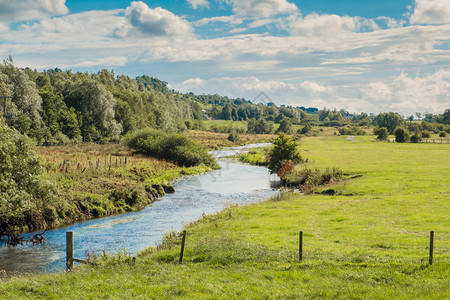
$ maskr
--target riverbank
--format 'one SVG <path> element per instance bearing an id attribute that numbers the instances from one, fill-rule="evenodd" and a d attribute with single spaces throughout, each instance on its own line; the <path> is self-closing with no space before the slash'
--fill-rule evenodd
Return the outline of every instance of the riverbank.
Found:
<path id="1" fill-rule="evenodd" d="M 128 212 L 141 210 L 166 194 L 175 192 L 171 183 L 178 178 L 204 173 L 213 170 L 203 165 L 192 167 L 181 167 L 172 162 L 133 154 L 129 148 L 120 144 L 79 144 L 54 147 L 37 147 L 36 152 L 44 159 L 44 178 L 56 187 L 57 195 L 52 203 L 48 204 L 40 213 L 25 214 L 16 220 L 15 233 L 22 233 L 55 228 L 76 222 Z"/>
<path id="2" fill-rule="evenodd" d="M 309 159 L 309 165 L 320 168 L 334 164 L 347 172 L 363 174 L 363 177 L 350 181 L 338 187 L 341 192 L 338 196 L 289 194 L 288 198 L 240 207 L 230 207 L 218 214 L 206 216 L 188 227 L 184 265 L 178 264 L 180 237 L 171 238 L 159 251 L 149 251 L 136 259 L 135 265 L 131 259 L 118 256 L 109 258 L 99 267 L 78 266 L 72 273 L 13 278 L 0 284 L 0 297 L 5 299 L 18 298 L 140 298 L 178 298 L 193 299 L 239 298 L 272 299 L 286 298 L 301 299 L 332 298 L 375 299 L 445 299 L 450 297 L 448 282 L 450 275 L 450 238 L 448 213 L 449 209 L 450 148 L 446 145 L 430 144 L 403 144 L 371 143 L 372 136 L 356 138 L 353 142 L 346 141 L 344 137 L 324 137 L 303 139 L 300 147 L 302 154 Z M 435 230 L 434 264 L 428 265 L 429 230 Z M 304 231 L 304 246 L 303 263 L 298 263 L 298 230 Z"/>

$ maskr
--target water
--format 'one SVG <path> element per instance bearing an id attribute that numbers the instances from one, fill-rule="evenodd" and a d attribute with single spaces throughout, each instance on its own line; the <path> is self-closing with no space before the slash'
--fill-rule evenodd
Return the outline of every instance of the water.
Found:
<path id="1" fill-rule="evenodd" d="M 256 144 L 232 148 L 211 152 L 218 158 L 218 162 L 222 169 L 181 181 L 175 184 L 176 193 L 167 195 L 142 211 L 92 220 L 45 232 L 47 241 L 43 244 L 35 245 L 27 244 L 15 246 L 8 246 L 0 247 L 0 269 L 6 270 L 8 274 L 35 272 L 53 272 L 63 270 L 65 266 L 65 231 L 74 231 L 75 258 L 86 259 L 86 251 L 98 253 L 103 250 L 112 254 L 125 249 L 130 254 L 134 254 L 150 246 L 154 246 L 160 242 L 163 235 L 170 231 L 180 231 L 187 224 L 207 214 L 215 213 L 232 204 L 243 205 L 265 200 L 279 192 L 272 188 L 278 179 L 269 173 L 266 168 L 240 164 L 222 158 L 255 147 L 267 146 L 267 144 Z"/>

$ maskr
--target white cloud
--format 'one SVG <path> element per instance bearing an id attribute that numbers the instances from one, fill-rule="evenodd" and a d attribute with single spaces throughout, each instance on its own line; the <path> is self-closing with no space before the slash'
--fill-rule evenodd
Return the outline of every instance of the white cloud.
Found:
<path id="1" fill-rule="evenodd" d="M 201 26 L 206 25 L 210 23 L 219 22 L 224 23 L 228 23 L 232 25 L 239 25 L 243 23 L 243 19 L 239 18 L 235 16 L 216 16 L 218 17 L 204 18 L 194 22 L 193 23 L 194 26 Z"/>
<path id="2" fill-rule="evenodd" d="M 63 15 L 68 13 L 68 9 L 65 5 L 65 0 L 14 0 L 16 1 L 8 0 L 0 0 L 0 23 L 8 23 L 17 21 L 30 20 L 40 19 L 49 16 L 59 15 Z"/>
<path id="3" fill-rule="evenodd" d="M 310 81 L 303 81 L 299 86 L 307 91 L 312 95 L 316 95 L 322 93 L 330 93 L 334 90 L 330 87 L 319 85 L 318 83 Z"/>
<path id="4" fill-rule="evenodd" d="M 154 9 L 150 8 L 143 1 L 138 1 L 136 2 L 132 2 L 125 12 L 126 22 L 122 22 L 116 29 L 113 34 L 117 37 L 123 37 L 136 35 L 142 37 L 156 37 L 181 36 L 192 35 L 192 27 L 188 22 L 168 11 L 160 7 Z"/>
<path id="5" fill-rule="evenodd" d="M 207 7 L 209 6 L 209 2 L 206 0 L 188 0 L 189 4 L 191 5 L 193 9 L 197 9 L 199 7 L 204 6 L 202 7 Z"/>
<path id="6" fill-rule="evenodd" d="M 293 13 L 299 11 L 296 5 L 285 0 L 232 0 L 233 11 L 239 15 L 249 15 L 255 17 L 268 17 L 281 14 Z"/>
<path id="7" fill-rule="evenodd" d="M 295 35 L 308 36 L 334 36 L 337 34 L 355 31 L 358 27 L 357 21 L 355 18 L 344 16 L 344 17 L 336 15 L 319 15 L 314 13 L 308 15 L 304 17 L 293 17 L 289 25 L 291 34 Z"/>
<path id="8" fill-rule="evenodd" d="M 414 11 L 410 17 L 410 24 L 446 24 L 450 23 L 450 1 L 446 0 L 416 0 L 415 3 Z"/>

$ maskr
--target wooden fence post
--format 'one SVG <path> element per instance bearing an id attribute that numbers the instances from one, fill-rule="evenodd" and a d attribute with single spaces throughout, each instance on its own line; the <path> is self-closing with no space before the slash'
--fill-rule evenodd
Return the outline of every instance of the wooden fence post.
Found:
<path id="1" fill-rule="evenodd" d="M 433 255 L 434 239 L 434 231 L 430 231 L 430 239 L 429 256 L 429 264 L 432 265 L 433 261 Z"/>
<path id="2" fill-rule="evenodd" d="M 73 269 L 74 261 L 74 248 L 73 231 L 67 231 L 66 234 L 66 267 L 67 271 L 69 271 Z"/>
<path id="3" fill-rule="evenodd" d="M 186 230 L 184 230 L 182 236 L 182 241 L 180 255 L 179 263 L 181 264 L 183 263 L 183 259 L 185 247 L 186 233 L 187 233 Z"/>
<path id="4" fill-rule="evenodd" d="M 301 230 L 299 233 L 299 262 L 302 262 L 303 254 L 303 233 Z"/>

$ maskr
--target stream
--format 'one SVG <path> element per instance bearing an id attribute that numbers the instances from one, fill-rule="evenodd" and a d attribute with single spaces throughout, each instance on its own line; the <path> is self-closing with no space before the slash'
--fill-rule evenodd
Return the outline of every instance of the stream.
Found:
<path id="1" fill-rule="evenodd" d="M 65 231 L 74 231 L 75 258 L 86 259 L 86 253 L 98 253 L 104 250 L 111 255 L 125 249 L 128 254 L 132 255 L 148 247 L 158 245 L 165 233 L 172 231 L 180 231 L 184 226 L 200 218 L 205 214 L 215 213 L 233 204 L 243 205 L 263 201 L 278 194 L 278 190 L 274 188 L 278 182 L 278 178 L 274 175 L 269 175 L 268 168 L 246 165 L 226 159 L 226 156 L 234 155 L 251 148 L 267 146 L 271 144 L 253 144 L 245 146 L 229 148 L 210 152 L 216 157 L 221 169 L 182 180 L 174 184 L 176 193 L 167 195 L 141 211 L 91 220 L 52 230 L 45 232 L 46 242 L 43 244 L 25 244 L 14 246 L 0 246 L 0 270 L 5 270 L 9 275 L 18 273 L 57 272 L 65 269 Z"/>

